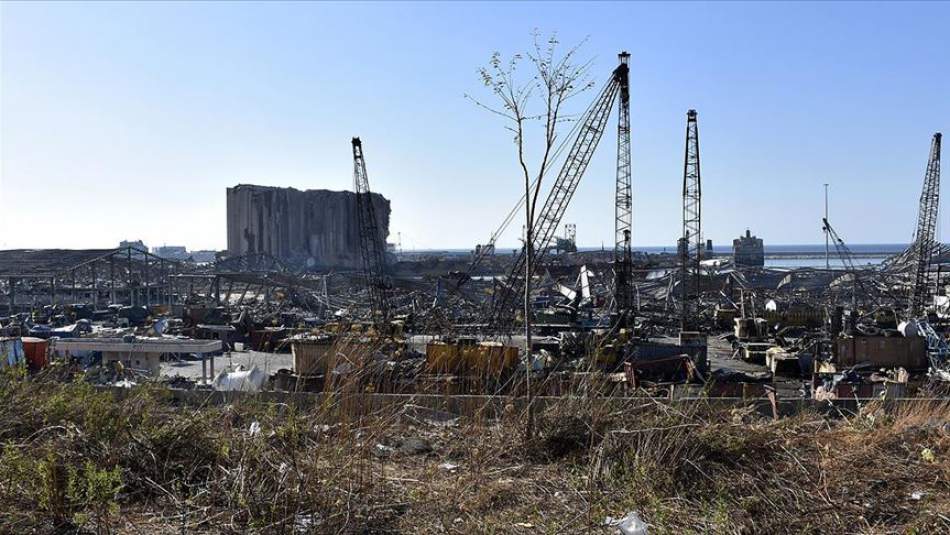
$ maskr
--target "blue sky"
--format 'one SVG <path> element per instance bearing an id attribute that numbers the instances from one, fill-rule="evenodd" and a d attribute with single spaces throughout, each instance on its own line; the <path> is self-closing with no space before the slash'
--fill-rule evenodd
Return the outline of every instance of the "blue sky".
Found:
<path id="1" fill-rule="evenodd" d="M 532 30 L 557 31 L 565 44 L 589 38 L 581 54 L 594 60 L 592 75 L 600 87 L 615 65 L 618 50 L 630 51 L 635 245 L 672 245 L 680 231 L 683 144 L 686 109 L 699 111 L 703 182 L 704 236 L 722 245 L 748 227 L 771 244 L 821 242 L 822 183 L 831 182 L 832 225 L 851 243 L 906 242 L 911 236 L 931 135 L 950 126 L 950 61 L 947 54 L 949 3 L 471 3 L 101 3 L 3 3 L 0 7 L 0 247 L 108 247 L 125 238 L 195 248 L 225 248 L 225 188 L 238 183 L 333 189 L 352 188 L 350 137 L 362 137 L 372 188 L 392 200 L 392 240 L 400 232 L 404 248 L 467 247 L 484 242 L 521 194 L 512 141 L 497 118 L 475 107 L 463 94 L 484 95 L 476 72 L 496 49 L 507 55 L 530 47 Z M 578 242 L 589 247 L 612 241 L 615 143 L 612 123 L 563 221 L 577 224 Z M 575 110 L 586 108 L 593 91 L 574 101 Z M 518 224 L 499 243 L 515 245 Z"/>

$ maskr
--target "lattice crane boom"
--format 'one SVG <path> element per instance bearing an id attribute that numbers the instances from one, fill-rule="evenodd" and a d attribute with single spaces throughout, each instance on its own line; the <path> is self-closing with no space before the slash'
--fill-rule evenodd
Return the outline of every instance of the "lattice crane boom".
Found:
<path id="1" fill-rule="evenodd" d="M 614 287 L 616 312 L 621 316 L 633 309 L 632 272 L 632 254 L 631 250 L 632 228 L 632 190 L 630 142 L 630 106 L 628 65 L 629 53 L 621 52 L 619 58 L 622 69 L 615 74 L 619 89 L 617 158 L 615 205 L 615 237 L 614 266 L 615 282 Z"/>
<path id="2" fill-rule="evenodd" d="M 826 218 L 822 218 L 823 226 L 823 230 L 827 232 L 832 241 L 846 271 L 852 278 L 852 305 L 856 304 L 859 287 L 863 296 L 867 294 L 853 261 L 853 254 L 844 241 L 837 233 Z"/>
<path id="3" fill-rule="evenodd" d="M 685 328 L 692 307 L 690 296 L 699 296 L 701 275 L 700 266 L 702 251 L 701 218 L 701 183 L 697 110 L 690 109 L 687 113 L 687 120 L 683 182 L 683 230 L 679 245 L 679 251 L 681 259 L 681 324 Z M 689 276 L 690 264 L 694 272 L 691 281 Z"/>
<path id="4" fill-rule="evenodd" d="M 356 194 L 357 210 L 359 222 L 359 237 L 362 265 L 366 288 L 370 295 L 374 320 L 380 324 L 387 324 L 390 317 L 390 309 L 389 296 L 391 288 L 386 272 L 385 255 L 385 238 L 381 233 L 372 199 L 361 141 L 358 137 L 353 137 L 352 143 L 354 166 L 354 189 Z"/>
<path id="5" fill-rule="evenodd" d="M 914 242 L 915 268 L 910 307 L 910 313 L 912 317 L 917 318 L 924 314 L 927 305 L 932 295 L 929 277 L 930 264 L 937 244 L 935 234 L 939 204 L 940 176 L 940 158 L 942 133 L 934 133 L 919 204 L 919 210 Z"/>
<path id="6" fill-rule="evenodd" d="M 532 247 L 533 270 L 535 273 L 547 254 L 547 247 L 551 242 L 555 232 L 605 130 L 607 121 L 621 85 L 619 79 L 627 75 L 629 66 L 623 63 L 613 71 L 611 78 L 599 94 L 589 114 L 585 116 L 576 138 L 553 185 L 534 223 L 531 243 L 525 245 Z M 496 331 L 511 329 L 517 297 L 523 295 L 526 282 L 525 276 L 526 250 L 523 246 L 507 277 L 508 289 L 497 294 L 487 320 L 489 329 Z"/>
<path id="7" fill-rule="evenodd" d="M 853 260 L 853 254 L 842 239 L 833 228 L 826 218 L 822 218 L 824 228 L 822 229 L 828 232 L 835 246 L 839 256 L 847 272 L 854 272 L 856 269 Z"/>

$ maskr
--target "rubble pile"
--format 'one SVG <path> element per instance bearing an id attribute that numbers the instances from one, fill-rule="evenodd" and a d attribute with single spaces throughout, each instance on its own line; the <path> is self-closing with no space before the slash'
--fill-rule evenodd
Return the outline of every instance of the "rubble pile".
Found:
<path id="1" fill-rule="evenodd" d="M 498 276 L 513 259 L 500 254 L 466 272 L 464 257 L 406 257 L 392 265 L 391 312 L 383 325 L 375 313 L 365 280 L 359 271 L 297 271 L 265 253 L 225 258 L 213 264 L 167 263 L 163 276 L 170 285 L 128 294 L 125 303 L 107 299 L 124 295 L 86 270 L 74 269 L 73 295 L 87 299 L 15 307 L 0 322 L 4 337 L 49 340 L 47 362 L 65 358 L 97 383 L 114 384 L 168 376 L 177 388 L 214 388 L 216 376 L 227 372 L 220 363 L 243 354 L 287 355 L 286 364 L 268 368 L 259 389 L 316 392 L 358 382 L 358 388 L 379 393 L 522 394 L 559 395 L 594 388 L 603 395 L 629 395 L 761 397 L 774 390 L 779 396 L 824 399 L 909 395 L 947 377 L 944 335 L 947 314 L 940 295 L 926 318 L 903 321 L 909 283 L 907 261 L 898 258 L 858 274 L 809 268 L 783 269 L 732 265 L 727 259 L 706 262 L 697 291 L 684 303 L 676 256 L 663 254 L 636 255 L 634 274 L 636 308 L 620 319 L 613 302 L 611 256 L 600 252 L 565 252 L 552 257 L 532 287 L 533 329 L 531 353 L 525 353 L 520 311 L 503 333 L 485 330 L 493 299 L 506 288 Z M 149 363 L 124 361 L 139 377 L 103 373 L 102 351 L 59 351 L 70 339 L 118 339 L 149 336 L 170 340 L 220 340 L 220 349 L 204 354 L 168 350 Z M 155 260 L 131 249 L 124 251 L 126 271 L 112 279 L 132 289 Z M 176 378 L 175 371 L 201 360 L 202 374 Z M 27 296 L 31 294 L 22 281 L 6 289 Z M 117 265 L 115 259 L 96 250 L 98 261 Z M 860 296 L 855 291 L 856 276 L 862 280 Z M 89 294 L 75 291 L 83 287 L 98 288 Z"/>

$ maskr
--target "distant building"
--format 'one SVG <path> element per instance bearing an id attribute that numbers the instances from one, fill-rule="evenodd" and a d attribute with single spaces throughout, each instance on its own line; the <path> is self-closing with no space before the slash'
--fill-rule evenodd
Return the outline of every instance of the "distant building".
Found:
<path id="1" fill-rule="evenodd" d="M 149 248 L 146 246 L 142 240 L 137 240 L 133 241 L 127 240 L 122 240 L 119 245 L 119 248 L 123 248 L 130 247 L 143 251 L 148 252 Z"/>
<path id="2" fill-rule="evenodd" d="M 151 252 L 155 255 L 164 258 L 174 260 L 184 260 L 188 258 L 187 248 L 183 246 L 160 246 L 158 247 L 153 247 Z"/>
<path id="3" fill-rule="evenodd" d="M 753 236 L 748 228 L 745 235 L 733 240 L 733 261 L 736 266 L 757 267 L 763 267 L 765 262 L 763 239 Z"/>
<path id="4" fill-rule="evenodd" d="M 217 251 L 211 250 L 188 251 L 185 246 L 159 246 L 152 248 L 151 253 L 159 257 L 170 260 L 181 261 L 190 261 L 198 263 L 206 263 L 215 262 Z"/>
<path id="5" fill-rule="evenodd" d="M 576 239 L 576 224 L 565 224 L 564 229 L 564 237 L 557 237 L 555 240 L 555 246 L 556 252 L 562 253 L 566 252 L 570 253 L 577 252 Z"/>
<path id="6" fill-rule="evenodd" d="M 572 253 L 577 252 L 576 242 L 575 241 L 565 237 L 555 237 L 555 246 L 554 248 L 556 253 Z"/>
<path id="7" fill-rule="evenodd" d="M 187 256 L 193 261 L 199 263 L 210 263 L 216 261 L 216 255 L 220 252 L 213 250 L 199 250 L 195 251 L 190 251 Z"/>

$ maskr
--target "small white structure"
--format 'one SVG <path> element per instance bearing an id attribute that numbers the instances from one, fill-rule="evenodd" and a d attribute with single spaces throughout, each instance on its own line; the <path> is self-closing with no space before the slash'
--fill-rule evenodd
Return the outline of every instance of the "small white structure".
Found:
<path id="1" fill-rule="evenodd" d="M 217 391 L 234 391 L 259 392 L 269 377 L 256 366 L 253 366 L 250 370 L 244 369 L 239 369 L 235 371 L 229 372 L 222 371 L 213 381 L 213 388 Z"/>

